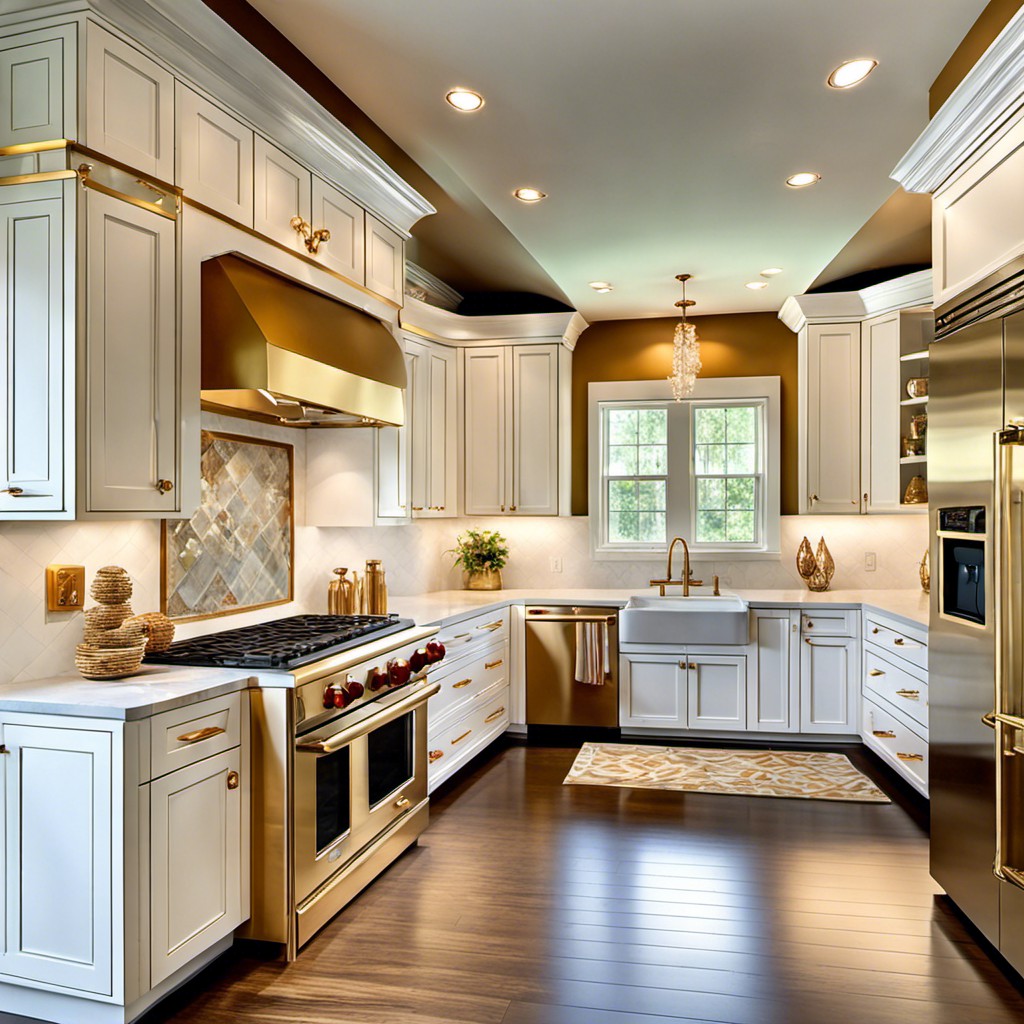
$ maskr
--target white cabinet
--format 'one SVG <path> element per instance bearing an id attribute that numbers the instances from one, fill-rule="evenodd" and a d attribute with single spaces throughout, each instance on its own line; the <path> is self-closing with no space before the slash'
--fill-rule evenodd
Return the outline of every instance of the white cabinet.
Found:
<path id="1" fill-rule="evenodd" d="M 218 939 L 230 934 L 242 921 L 242 798 L 240 748 L 236 747 L 171 773 L 150 783 L 151 859 L 151 985 L 160 983 Z"/>
<path id="2" fill-rule="evenodd" d="M 802 637 L 800 662 L 801 718 L 800 732 L 806 733 L 854 734 L 858 732 L 858 718 L 859 638 L 853 637 L 819 635 Z"/>
<path id="3" fill-rule="evenodd" d="M 619 721 L 620 727 L 630 727 L 684 729 L 687 725 L 687 677 L 686 662 L 677 655 L 643 654 L 631 654 L 620 657 L 620 708 Z"/>
<path id="4" fill-rule="evenodd" d="M 400 235 L 368 213 L 365 218 L 365 272 L 366 288 L 398 306 L 403 304 L 405 268 L 403 240 Z"/>
<path id="5" fill-rule="evenodd" d="M 815 514 L 859 512 L 861 506 L 860 469 L 860 323 L 808 324 L 800 355 L 803 397 L 801 421 L 803 440 L 801 511 Z"/>
<path id="6" fill-rule="evenodd" d="M 424 369 L 420 351 L 407 347 L 405 354 L 407 377 L 405 397 L 405 423 L 400 427 L 384 427 L 376 430 L 376 516 L 378 520 L 408 520 L 411 516 L 411 502 L 410 498 L 412 425 L 415 420 L 417 398 L 421 392 L 420 376 Z"/>
<path id="7" fill-rule="evenodd" d="M 47 182 L 5 187 L 0 193 L 0 249 L 4 254 L 0 295 L 0 400 L 4 412 L 0 420 L 0 519 L 74 518 L 74 432 L 65 415 L 74 399 L 74 276 L 63 274 L 66 247 L 73 247 L 74 184 Z"/>
<path id="8" fill-rule="evenodd" d="M 688 726 L 692 729 L 729 730 L 745 730 L 747 726 L 747 706 L 746 657 L 742 655 L 724 655 L 690 651 L 686 656 L 687 670 Z"/>
<path id="9" fill-rule="evenodd" d="M 414 369 L 409 379 L 414 392 L 411 405 L 411 510 L 414 517 L 421 518 L 453 517 L 457 512 L 457 367 L 455 350 L 428 342 L 406 340 L 406 351 L 414 357 Z"/>
<path id="10" fill-rule="evenodd" d="M 46 716 L 5 714 L 0 720 L 0 740 L 3 744 L 4 854 L 3 879 L 3 947 L 0 951 L 0 976 L 108 997 L 114 995 L 115 923 L 120 909 L 122 819 L 119 808 L 112 803 L 112 786 L 119 776 L 119 736 L 110 726 Z"/>
<path id="11" fill-rule="evenodd" d="M 312 215 L 312 177 L 309 170 L 260 136 L 256 136 L 254 144 L 254 208 L 253 227 L 257 232 L 297 252 L 306 253 L 306 248 L 299 233 L 291 225 L 292 218 L 297 216 L 308 223 Z"/>
<path id="12" fill-rule="evenodd" d="M 748 682 L 748 730 L 767 732 L 796 732 L 800 729 L 799 642 L 799 611 L 784 609 L 751 609 L 754 664 Z"/>
<path id="13" fill-rule="evenodd" d="M 325 229 L 330 232 L 329 240 L 321 244 L 317 257 L 324 266 L 359 284 L 364 284 L 366 279 L 365 261 L 366 257 L 365 212 L 358 204 L 337 189 L 317 177 L 312 178 L 312 217 L 310 223 L 313 231 Z"/>
<path id="14" fill-rule="evenodd" d="M 862 480 L 864 512 L 889 512 L 899 510 L 901 499 L 899 454 L 900 450 L 900 317 L 898 310 L 864 322 L 861 328 L 861 382 L 862 402 L 861 427 Z"/>
<path id="15" fill-rule="evenodd" d="M 0 39 L 0 80 L 6 87 L 0 91 L 0 148 L 76 137 L 77 55 L 76 25 L 56 25 L 48 28 Z"/>
<path id="16" fill-rule="evenodd" d="M 88 20 L 86 29 L 85 144 L 107 157 L 123 162 L 133 169 L 169 182 L 174 174 L 174 79 L 169 72 L 136 49 L 93 22 Z"/>
<path id="17" fill-rule="evenodd" d="M 559 344 L 540 344 L 470 349 L 465 350 L 465 511 L 467 515 L 519 514 L 524 515 L 557 515 L 559 502 Z"/>
<path id="18" fill-rule="evenodd" d="M 253 227 L 253 196 L 254 132 L 221 109 L 177 81 L 175 90 L 176 158 L 176 182 L 188 198 L 201 204 L 248 227 Z"/>
<path id="19" fill-rule="evenodd" d="M 173 513 L 178 507 L 175 489 L 178 457 L 176 287 L 176 221 L 90 189 L 84 196 L 86 244 L 86 320 L 80 412 L 84 465 L 80 480 L 82 512 L 104 513 Z"/>

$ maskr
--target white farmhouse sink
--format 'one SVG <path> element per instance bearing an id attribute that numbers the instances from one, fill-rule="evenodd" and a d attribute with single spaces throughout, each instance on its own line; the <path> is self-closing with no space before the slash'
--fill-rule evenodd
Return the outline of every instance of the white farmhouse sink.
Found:
<path id="1" fill-rule="evenodd" d="M 625 644 L 712 644 L 745 645 L 749 640 L 748 603 L 734 593 L 717 596 L 669 596 L 633 595 L 619 615 L 619 640 Z"/>

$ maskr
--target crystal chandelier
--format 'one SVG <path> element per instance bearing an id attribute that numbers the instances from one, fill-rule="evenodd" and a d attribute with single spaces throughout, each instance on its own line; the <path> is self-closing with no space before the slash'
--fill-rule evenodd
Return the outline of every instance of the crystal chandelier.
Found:
<path id="1" fill-rule="evenodd" d="M 691 274 L 678 274 L 675 278 L 682 283 L 683 297 L 674 304 L 680 309 L 680 320 L 675 329 L 673 351 L 672 374 L 667 378 L 671 384 L 674 398 L 677 402 L 692 393 L 699 373 L 702 367 L 699 345 L 695 326 L 686 319 L 686 310 L 696 303 L 692 300 L 687 300 L 685 296 L 686 281 L 691 278 Z"/>

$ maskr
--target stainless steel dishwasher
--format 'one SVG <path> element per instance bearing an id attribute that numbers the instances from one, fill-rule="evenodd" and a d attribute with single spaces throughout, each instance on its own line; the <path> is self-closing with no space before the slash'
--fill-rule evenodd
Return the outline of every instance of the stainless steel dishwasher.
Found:
<path id="1" fill-rule="evenodd" d="M 617 614 L 616 609 L 604 607 L 527 606 L 525 620 L 526 646 L 526 721 L 528 725 L 588 726 L 618 728 L 618 659 Z M 580 658 L 579 644 L 587 644 L 587 656 Z M 595 653 L 602 663 L 586 665 L 586 657 L 594 659 Z M 589 675 L 593 682 L 582 682 L 580 675 Z"/>

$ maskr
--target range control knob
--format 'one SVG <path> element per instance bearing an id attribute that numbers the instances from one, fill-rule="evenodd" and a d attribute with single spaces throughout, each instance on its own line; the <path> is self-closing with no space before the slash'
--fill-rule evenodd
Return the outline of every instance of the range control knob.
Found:
<path id="1" fill-rule="evenodd" d="M 369 690 L 375 692 L 387 686 L 389 682 L 389 675 L 387 670 L 379 667 L 375 667 L 368 673 L 367 684 Z"/>

